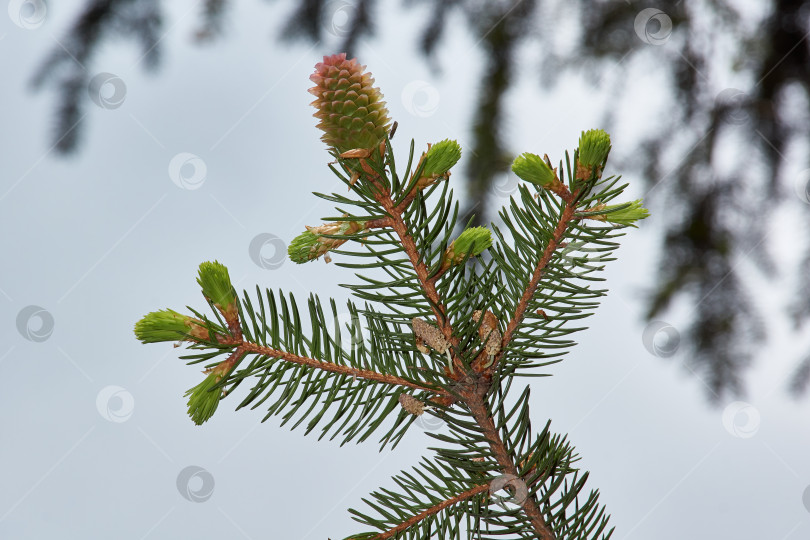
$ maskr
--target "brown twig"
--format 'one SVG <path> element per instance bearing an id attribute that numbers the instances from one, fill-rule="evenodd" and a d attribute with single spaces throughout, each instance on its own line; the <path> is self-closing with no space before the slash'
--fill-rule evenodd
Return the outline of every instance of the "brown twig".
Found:
<path id="1" fill-rule="evenodd" d="M 533 273 L 509 322 L 503 335 L 500 352 L 495 358 L 491 365 L 487 366 L 486 370 L 491 373 L 495 368 L 507 347 L 511 341 L 514 333 L 524 317 L 530 301 L 533 297 L 546 268 L 556 250 L 559 246 L 571 222 L 575 219 L 576 202 L 576 195 L 569 192 L 564 195 L 566 205 L 558 221 L 553 234 L 536 265 Z M 472 366 L 475 371 L 483 371 L 482 362 L 478 358 Z"/>
<path id="2" fill-rule="evenodd" d="M 430 392 L 440 397 L 451 398 L 451 394 L 445 390 L 427 387 L 406 380 L 396 376 L 379 373 L 375 371 L 355 368 L 348 366 L 340 365 L 294 354 L 249 342 L 232 340 L 232 341 L 221 343 L 227 345 L 236 345 L 238 350 L 248 353 L 252 353 L 282 359 L 289 362 L 310 367 L 321 370 L 392 385 L 410 388 L 417 390 Z"/>
<path id="3" fill-rule="evenodd" d="M 436 278 L 428 278 L 428 268 L 421 259 L 416 245 L 413 238 L 409 233 L 406 225 L 402 217 L 405 209 L 404 204 L 408 198 L 397 206 L 392 198 L 390 192 L 382 187 L 377 180 L 376 175 L 368 166 L 364 165 L 367 180 L 377 188 L 375 195 L 378 201 L 383 207 L 389 216 L 386 225 L 392 228 L 397 235 L 404 250 L 430 303 L 438 326 L 447 341 L 457 347 L 459 339 L 453 335 L 453 329 L 446 315 L 446 310 L 436 289 Z M 460 360 L 453 355 L 454 362 L 460 366 Z M 461 373 L 460 369 L 454 372 Z M 447 374 L 452 377 L 452 372 Z"/>
<path id="4" fill-rule="evenodd" d="M 374 537 L 374 540 L 385 540 L 394 537 L 399 533 L 408 529 L 428 516 L 436 514 L 444 509 L 489 490 L 489 484 L 485 484 L 474 487 L 421 512 L 413 516 L 395 527 L 384 532 Z"/>
<path id="5" fill-rule="evenodd" d="M 464 395 L 464 400 L 470 410 L 471 414 L 482 430 L 489 442 L 494 458 L 502 468 L 503 474 L 512 475 L 520 479 L 519 471 L 510 457 L 508 450 L 502 440 L 484 401 L 485 392 L 481 388 Z M 533 527 L 541 540 L 555 540 L 556 538 L 550 527 L 546 522 L 534 496 L 529 496 L 521 504 L 522 509 L 531 522 Z"/>

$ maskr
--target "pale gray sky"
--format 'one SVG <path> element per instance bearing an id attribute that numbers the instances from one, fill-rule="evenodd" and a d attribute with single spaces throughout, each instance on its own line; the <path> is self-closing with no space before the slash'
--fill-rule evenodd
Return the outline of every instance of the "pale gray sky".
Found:
<path id="1" fill-rule="evenodd" d="M 126 85 L 119 107 L 105 109 L 88 100 L 81 149 L 74 157 L 60 158 L 48 149 L 54 102 L 51 91 L 30 94 L 28 84 L 35 67 L 63 36 L 80 3 L 50 3 L 43 25 L 26 30 L 0 15 L 1 100 L 0 249 L 4 255 L 0 279 L 0 372 L 4 376 L 0 420 L 0 538 L 243 538 L 338 539 L 360 530 L 345 511 L 379 486 L 391 487 L 390 475 L 415 464 L 434 441 L 415 428 L 397 450 L 379 453 L 374 443 L 339 445 L 279 427 L 277 418 L 259 425 L 263 410 L 234 412 L 238 399 L 226 399 L 213 419 L 199 428 L 186 417 L 184 391 L 201 380 L 198 366 L 186 367 L 170 344 L 143 346 L 133 338 L 133 323 L 149 310 L 204 306 L 194 277 L 200 261 L 217 259 L 228 266 L 238 288 L 278 287 L 304 298 L 311 291 L 345 301 L 347 293 L 336 284 L 352 279 L 351 272 L 320 262 L 297 267 L 266 248 L 267 269 L 252 261 L 248 248 L 257 234 L 273 235 L 285 242 L 332 210 L 309 192 L 342 189 L 330 172 L 306 91 L 314 64 L 335 45 L 281 47 L 274 39 L 288 4 L 253 1 L 234 3 L 225 38 L 208 47 L 191 43 L 199 9 L 196 1 L 171 2 L 164 30 L 162 65 L 154 76 L 143 72 L 138 48 L 126 41 L 109 42 L 88 70 L 116 75 Z M 654 216 L 639 230 L 630 232 L 606 274 L 611 291 L 566 361 L 552 368 L 554 377 L 533 381 L 532 416 L 537 430 L 551 417 L 555 431 L 569 434 L 617 528 L 614 538 L 672 540 L 684 538 L 797 539 L 810 537 L 810 513 L 801 500 L 810 482 L 808 404 L 788 399 L 783 382 L 800 350 L 786 325 L 771 324 L 771 342 L 756 363 L 745 403 L 707 406 L 703 384 L 683 368 L 683 351 L 664 361 L 644 349 L 641 296 L 654 274 L 657 223 Z M 394 7 L 382 14 L 376 41 L 360 47 L 359 59 L 371 69 L 399 126 L 397 137 L 401 159 L 411 137 L 420 145 L 450 137 L 467 143 L 470 107 L 482 65 L 461 20 L 454 21 L 439 56 L 444 74 L 432 74 L 417 55 L 411 27 L 421 27 L 424 11 Z M 580 130 L 599 126 L 600 95 L 571 76 L 552 94 L 541 93 L 530 68 L 518 88 L 510 93 L 506 135 L 515 151 L 546 152 L 555 159 L 575 145 Z M 614 149 L 626 154 L 664 88 L 659 78 L 638 77 L 622 134 L 614 135 Z M 181 152 L 198 156 L 182 170 L 200 174 L 184 183 L 170 178 L 170 164 Z M 777 309 L 785 303 L 782 292 L 763 283 L 762 307 Z M 196 492 L 214 486 L 205 502 L 188 501 L 178 490 L 178 477 Z M 675 329 L 685 321 L 691 306 L 678 306 L 670 322 Z M 633 185 L 628 197 L 644 196 L 641 178 L 626 177 Z M 451 181 L 463 193 L 461 166 Z"/>

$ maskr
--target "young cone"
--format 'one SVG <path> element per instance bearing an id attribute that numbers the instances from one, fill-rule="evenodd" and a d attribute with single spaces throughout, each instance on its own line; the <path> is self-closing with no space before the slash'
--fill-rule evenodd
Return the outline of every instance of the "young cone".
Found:
<path id="1" fill-rule="evenodd" d="M 383 141 L 391 123 L 380 90 L 373 86 L 374 80 L 363 65 L 359 65 L 355 59 L 347 60 L 345 52 L 329 56 L 324 56 L 323 62 L 316 64 L 315 71 L 309 79 L 317 85 L 308 90 L 318 98 L 310 104 L 318 109 L 314 116 L 320 120 L 317 127 L 324 132 L 322 140 L 340 154 L 357 149 L 373 149 Z"/>

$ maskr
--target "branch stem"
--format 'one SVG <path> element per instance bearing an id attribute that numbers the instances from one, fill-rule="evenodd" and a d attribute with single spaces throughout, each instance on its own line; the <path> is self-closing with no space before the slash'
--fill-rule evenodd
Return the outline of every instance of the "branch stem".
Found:
<path id="1" fill-rule="evenodd" d="M 567 193 L 564 200 L 566 204 L 561 214 L 552 236 L 545 248 L 535 267 L 534 271 L 524 291 L 512 317 L 508 324 L 503 336 L 501 344 L 501 350 L 492 362 L 485 369 L 477 360 L 472 369 L 478 371 L 485 370 L 490 373 L 495 369 L 504 352 L 510 343 L 517 328 L 524 318 L 529 304 L 534 295 L 548 265 L 554 253 L 559 246 L 571 222 L 575 220 L 576 200 L 576 194 Z"/>
<path id="2" fill-rule="evenodd" d="M 484 400 L 485 392 L 477 391 L 466 395 L 464 401 L 469 408 L 473 417 L 488 440 L 495 459 L 502 468 L 503 474 L 510 475 L 520 478 L 519 471 L 510 456 L 509 452 L 500 436 Z M 541 540 L 556 540 L 554 533 L 544 519 L 542 512 L 533 496 L 529 496 L 520 505 Z"/>
<path id="3" fill-rule="evenodd" d="M 244 353 L 257 354 L 280 359 L 293 363 L 321 370 L 373 381 L 398 386 L 406 387 L 416 390 L 429 392 L 441 397 L 452 398 L 450 393 L 441 389 L 427 387 L 393 375 L 379 373 L 375 371 L 355 368 L 348 366 L 340 365 L 294 354 L 249 342 L 239 341 L 232 341 L 224 344 L 235 345 Z"/>
<path id="4" fill-rule="evenodd" d="M 397 235 L 405 252 L 409 259 L 421 286 L 431 306 L 438 326 L 447 341 L 454 346 L 458 346 L 458 338 L 454 335 L 452 326 L 446 315 L 446 309 L 436 288 L 436 276 L 429 278 L 427 265 L 421 260 L 417 246 L 413 238 L 409 233 L 407 226 L 402 217 L 405 208 L 403 202 L 396 206 L 389 191 L 379 189 L 376 195 L 377 200 L 383 207 L 389 216 L 387 226 L 391 227 Z M 375 185 L 379 185 L 370 172 L 366 170 L 368 179 Z M 447 372 L 450 377 L 453 373 L 453 367 L 448 367 Z M 454 360 L 461 367 L 460 360 Z"/>
<path id="5" fill-rule="evenodd" d="M 435 514 L 451 506 L 489 490 L 489 485 L 485 484 L 474 487 L 421 512 L 404 521 L 395 527 L 377 535 L 373 540 L 384 540 L 395 537 L 399 533 L 407 530 L 427 517 Z"/>

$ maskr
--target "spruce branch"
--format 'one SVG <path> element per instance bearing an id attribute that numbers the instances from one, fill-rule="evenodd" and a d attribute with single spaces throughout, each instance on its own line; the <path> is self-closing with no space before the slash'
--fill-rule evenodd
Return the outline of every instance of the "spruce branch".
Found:
<path id="1" fill-rule="evenodd" d="M 399 534 L 408 530 L 417 525 L 422 523 L 429 517 L 434 516 L 439 513 L 450 507 L 487 492 L 491 489 L 489 484 L 484 484 L 476 486 L 454 496 L 446 499 L 438 503 L 403 521 L 399 524 L 373 537 L 376 540 L 385 540 L 396 537 Z"/>
<path id="2" fill-rule="evenodd" d="M 217 262 L 201 263 L 198 282 L 214 318 L 190 309 L 188 316 L 170 309 L 147 314 L 134 328 L 141 342 L 180 341 L 192 351 L 182 359 L 206 364 L 205 379 L 187 392 L 190 418 L 199 425 L 212 417 L 221 401 L 247 379 L 253 383 L 237 408 L 267 404 L 267 416 L 282 415 L 282 425 L 296 418 L 293 429 L 307 420 L 306 433 L 321 425 L 321 438 L 328 434 L 362 442 L 385 424 L 381 447 L 397 444 L 417 419 L 428 413 L 445 423 L 450 433 L 427 433 L 445 446 L 430 448 L 436 456 L 393 478 L 397 489 L 381 489 L 364 500 L 377 515 L 351 510 L 357 521 L 374 529 L 351 536 L 354 540 L 401 538 L 481 539 L 504 535 L 547 540 L 608 539 L 607 516 L 596 491 L 583 492 L 587 476 L 576 465 L 579 459 L 565 437 L 551 433 L 549 420 L 539 434 L 532 433 L 528 385 L 516 399 L 509 395 L 517 375 L 542 376 L 536 369 L 556 363 L 574 343 L 567 336 L 582 329 L 578 322 L 593 313 L 605 291 L 594 286 L 605 263 L 613 259 L 617 236 L 649 214 L 639 201 L 610 204 L 625 190 L 615 177 L 603 178 L 611 138 L 602 130 L 583 131 L 577 150 L 553 168 L 548 157 L 526 152 L 515 160 L 512 169 L 525 182 L 500 214 L 502 226 L 468 227 L 454 237 L 459 208 L 448 185 L 452 168 L 461 157 L 461 146 L 450 138 L 431 145 L 416 159 L 412 141 L 405 172 L 398 170 L 391 142 L 393 130 L 381 93 L 364 67 L 342 54 L 324 58 L 313 75 L 316 115 L 334 161 L 328 167 L 347 186 L 348 194 L 315 194 L 335 204 L 336 215 L 306 229 L 289 244 L 289 258 L 299 264 L 336 255 L 337 265 L 355 270 L 356 283 L 343 284 L 362 305 L 348 301 L 347 313 L 311 294 L 300 310 L 294 296 L 269 290 L 237 296 L 225 266 Z"/>
<path id="3" fill-rule="evenodd" d="M 492 453 L 495 459 L 500 466 L 503 474 L 510 475 L 520 479 L 518 467 L 500 436 L 483 398 L 479 393 L 467 396 L 465 402 L 469 409 L 471 414 L 489 442 Z M 555 540 L 556 537 L 546 521 L 536 500 L 528 497 L 522 502 L 521 506 L 529 519 L 534 530 L 541 540 Z"/>
<path id="4" fill-rule="evenodd" d="M 554 253 L 559 246 L 569 226 L 574 219 L 575 206 L 574 201 L 576 194 L 568 194 L 563 197 L 565 206 L 555 228 L 552 236 L 548 241 L 542 254 L 535 266 L 532 274 L 521 296 L 518 304 L 504 332 L 501 345 L 501 351 L 509 346 L 514 333 L 518 326 L 523 320 L 530 301 L 534 296 L 541 279 Z M 501 352 L 496 357 L 494 361 L 486 369 L 490 371 L 494 370 L 498 360 L 503 353 Z M 484 367 L 479 363 L 473 368 L 479 371 Z"/>
<path id="5" fill-rule="evenodd" d="M 436 282 L 438 275 L 429 278 L 428 268 L 421 256 L 413 238 L 409 233 L 408 227 L 403 218 L 404 211 L 400 206 L 395 204 L 389 193 L 381 189 L 377 193 L 377 200 L 389 216 L 389 226 L 394 230 L 409 261 L 415 272 L 425 296 L 429 301 L 437 324 L 445 339 L 452 345 L 458 345 L 458 338 L 454 335 L 452 327 L 446 313 L 446 309 L 436 289 Z M 373 184 L 378 185 L 378 178 L 372 170 L 368 178 Z M 452 365 L 448 369 L 453 370 Z"/>

